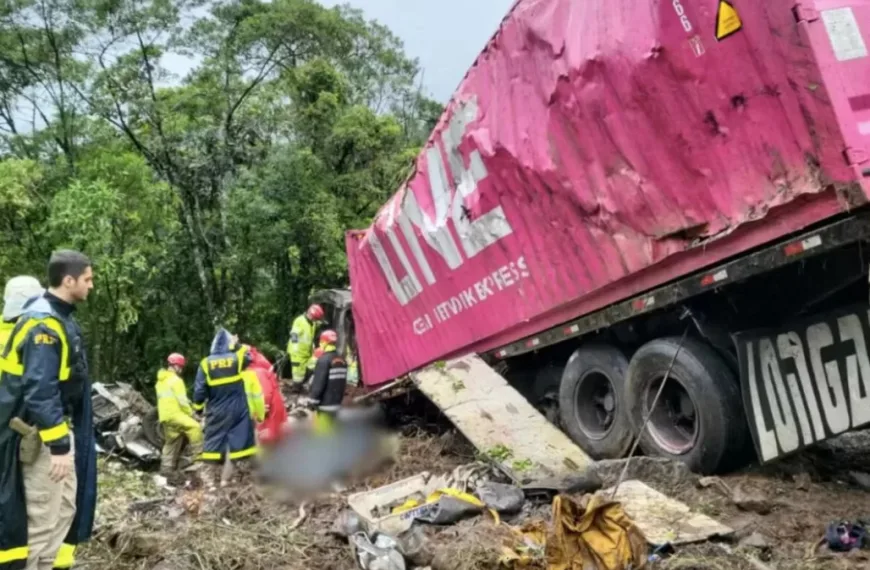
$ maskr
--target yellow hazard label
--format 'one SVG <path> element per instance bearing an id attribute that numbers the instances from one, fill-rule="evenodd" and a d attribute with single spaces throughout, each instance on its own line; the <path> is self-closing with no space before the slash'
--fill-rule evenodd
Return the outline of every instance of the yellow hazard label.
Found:
<path id="1" fill-rule="evenodd" d="M 737 11 L 733 5 L 729 0 L 719 0 L 716 21 L 716 32 L 715 34 L 717 41 L 726 38 L 742 29 L 742 21 Z"/>

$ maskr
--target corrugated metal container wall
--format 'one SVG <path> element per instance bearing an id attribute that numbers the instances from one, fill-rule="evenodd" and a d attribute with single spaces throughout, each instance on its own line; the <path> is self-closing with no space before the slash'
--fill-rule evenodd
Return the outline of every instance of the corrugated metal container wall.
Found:
<path id="1" fill-rule="evenodd" d="M 461 353 L 490 349 L 637 293 L 866 202 L 860 167 L 870 134 L 870 1 L 858 0 L 805 2 L 793 11 L 794 0 L 692 0 L 519 0 L 466 76 L 416 164 L 416 170 L 366 231 L 348 233 L 347 244 L 356 323 L 366 384 L 377 384 L 427 363 Z"/>

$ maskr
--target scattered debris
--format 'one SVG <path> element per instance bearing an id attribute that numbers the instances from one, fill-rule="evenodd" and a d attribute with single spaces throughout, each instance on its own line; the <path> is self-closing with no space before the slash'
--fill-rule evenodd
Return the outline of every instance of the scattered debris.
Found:
<path id="1" fill-rule="evenodd" d="M 360 566 L 364 570 L 406 570 L 405 558 L 399 550 L 396 540 L 385 534 L 376 533 L 374 541 L 364 532 L 359 532 L 351 537 L 351 544 Z"/>
<path id="2" fill-rule="evenodd" d="M 288 530 L 293 531 L 297 529 L 304 522 L 307 517 L 306 507 L 306 503 L 304 501 L 299 507 L 299 513 L 297 517 L 289 527 Z"/>
<path id="3" fill-rule="evenodd" d="M 764 549 L 771 548 L 773 545 L 772 541 L 766 536 L 759 532 L 754 532 L 739 541 L 739 545 L 743 547 L 748 547 L 760 549 Z"/>
<path id="4" fill-rule="evenodd" d="M 713 488 L 721 492 L 726 497 L 732 498 L 733 492 L 729 486 L 719 477 L 712 476 L 710 477 L 703 477 L 698 481 L 698 485 L 703 488 Z"/>
<path id="5" fill-rule="evenodd" d="M 615 486 L 627 462 L 629 465 L 624 478 L 645 481 L 669 481 L 669 490 L 675 490 L 683 487 L 694 486 L 698 478 L 695 474 L 691 473 L 683 463 L 664 458 L 638 456 L 632 458 L 629 464 L 627 459 L 598 461 L 591 466 L 590 470 L 601 481 L 603 486 L 610 487 Z"/>
<path id="6" fill-rule="evenodd" d="M 756 491 L 750 491 L 746 490 L 742 487 L 738 487 L 733 490 L 731 498 L 734 504 L 742 510 L 754 512 L 761 515 L 769 514 L 773 509 L 774 505 L 770 500 L 760 493 Z"/>
<path id="7" fill-rule="evenodd" d="M 122 460 L 128 458 L 146 464 L 158 462 L 164 439 L 158 422 L 156 409 L 138 392 L 129 384 L 119 382 L 114 384 L 95 383 L 92 388 L 92 401 L 95 431 L 99 450 L 120 456 Z"/>
<path id="8" fill-rule="evenodd" d="M 598 570 L 622 570 L 629 567 L 642 568 L 648 557 L 647 538 L 631 520 L 619 502 L 609 500 L 598 494 L 586 496 L 579 500 L 561 496 L 555 498 L 553 504 L 553 539 L 548 538 L 546 553 L 548 564 L 557 568 L 594 568 Z"/>
<path id="9" fill-rule="evenodd" d="M 849 477 L 850 481 L 855 485 L 865 491 L 870 491 L 870 474 L 864 472 L 856 471 L 849 471 Z"/>
<path id="10" fill-rule="evenodd" d="M 95 538 L 82 549 L 81 561 L 86 567 L 125 570 L 237 570 L 330 568 L 337 570 L 399 568 L 399 554 L 407 570 L 483 570 L 497 567 L 547 569 L 547 544 L 553 532 L 553 498 L 561 494 L 580 502 L 583 495 L 597 492 L 606 501 L 625 462 L 604 460 L 591 469 L 567 475 L 549 476 L 517 487 L 501 466 L 478 460 L 473 446 L 441 419 L 421 416 L 418 420 L 401 419 L 401 437 L 392 462 L 345 493 L 319 497 L 302 504 L 290 498 L 282 501 L 255 487 L 241 485 L 212 494 L 198 486 L 196 473 L 168 482 L 120 463 L 117 455 L 99 460 L 101 493 Z M 870 496 L 842 483 L 858 462 L 853 458 L 843 458 L 851 469 L 836 471 L 838 457 L 821 459 L 811 450 L 789 459 L 788 464 L 753 467 L 739 474 L 703 479 L 688 472 L 681 464 L 657 458 L 634 457 L 629 468 L 629 480 L 622 483 L 617 497 L 620 508 L 647 540 L 644 562 L 650 570 L 749 570 L 849 568 L 868 568 L 870 551 L 837 552 L 821 540 L 827 523 L 870 514 Z M 429 503 L 436 489 L 448 489 L 480 499 L 480 505 L 468 506 L 469 518 L 447 525 L 423 524 L 424 516 L 416 516 L 400 532 L 371 527 L 364 517 L 348 507 L 353 496 L 374 492 L 425 473 L 425 487 L 410 497 L 398 497 L 374 514 L 397 518 L 416 509 L 431 511 L 444 495 Z M 387 555 L 369 561 L 360 561 L 360 551 L 376 549 Z M 409 498 L 420 502 L 408 511 L 394 513 Z M 499 510 L 499 522 L 486 511 Z M 517 513 L 512 510 L 520 499 L 523 507 Z M 810 481 L 808 494 L 800 481 Z M 690 543 L 692 533 L 703 537 Z M 765 501 L 771 509 L 756 508 Z M 716 542 L 723 535 L 728 544 Z"/>
<path id="11" fill-rule="evenodd" d="M 525 496 L 522 490 L 515 486 L 496 482 L 486 482 L 476 487 L 476 494 L 485 505 L 501 514 L 513 514 L 519 512 L 522 508 L 525 501 Z"/>
<path id="12" fill-rule="evenodd" d="M 810 475 L 805 472 L 794 474 L 793 478 L 795 483 L 795 487 L 799 490 L 804 491 L 809 491 L 811 487 L 812 483 L 812 479 Z M 870 482 L 870 476 L 868 476 L 868 482 Z"/>
<path id="13" fill-rule="evenodd" d="M 870 538 L 864 524 L 860 521 L 855 523 L 844 521 L 829 524 L 826 530 L 824 540 L 830 550 L 837 552 L 845 552 L 856 549 L 861 549 L 868 545 Z"/>
<path id="14" fill-rule="evenodd" d="M 688 506 L 653 489 L 641 481 L 631 480 L 622 483 L 613 498 L 623 504 L 626 512 L 643 534 L 650 544 L 668 544 L 679 545 L 704 541 L 714 537 L 724 537 L 732 534 L 733 530 L 704 514 L 693 512 Z M 611 496 L 611 490 L 604 491 L 607 496 Z"/>

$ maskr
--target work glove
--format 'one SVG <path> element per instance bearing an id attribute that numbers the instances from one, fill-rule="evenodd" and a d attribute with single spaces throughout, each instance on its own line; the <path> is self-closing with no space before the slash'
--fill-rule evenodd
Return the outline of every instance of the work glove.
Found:
<path id="1" fill-rule="evenodd" d="M 298 399 L 298 405 L 305 408 L 310 409 L 315 409 L 320 401 L 312 399 L 306 396 Z"/>

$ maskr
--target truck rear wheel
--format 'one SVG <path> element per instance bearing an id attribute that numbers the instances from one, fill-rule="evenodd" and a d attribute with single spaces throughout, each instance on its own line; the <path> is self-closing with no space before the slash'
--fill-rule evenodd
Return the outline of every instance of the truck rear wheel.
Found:
<path id="1" fill-rule="evenodd" d="M 731 368 L 712 348 L 701 342 L 690 338 L 685 339 L 675 359 L 674 355 L 680 344 L 680 338 L 663 338 L 654 340 L 642 346 L 634 355 L 628 368 L 626 383 L 626 396 L 630 417 L 635 430 L 640 430 L 672 361 L 674 363 L 655 409 L 650 413 L 647 425 L 640 437 L 640 447 L 646 454 L 667 457 L 684 462 L 694 472 L 713 473 L 723 469 L 737 456 L 741 455 L 746 446 L 748 432 L 737 381 Z"/>
<path id="2" fill-rule="evenodd" d="M 559 391 L 559 410 L 562 427 L 578 445 L 595 459 L 612 459 L 624 457 L 632 441 L 632 429 L 624 399 L 624 384 L 628 361 L 623 353 L 615 347 L 604 345 L 589 345 L 576 350 L 570 358 L 563 373 Z"/>

